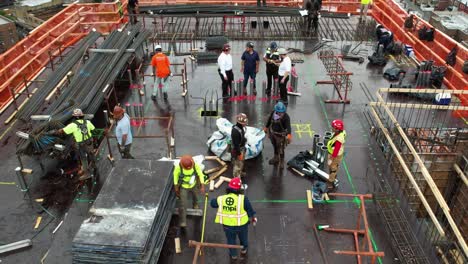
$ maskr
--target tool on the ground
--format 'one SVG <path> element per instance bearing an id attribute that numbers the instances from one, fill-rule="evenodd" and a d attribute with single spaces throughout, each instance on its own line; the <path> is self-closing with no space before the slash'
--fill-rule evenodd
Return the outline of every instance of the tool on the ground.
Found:
<path id="1" fill-rule="evenodd" d="M 342 52 L 342 56 L 343 60 L 354 61 L 360 62 L 359 63 L 359 64 L 363 63 L 365 61 L 364 57 L 355 55 L 349 55 L 349 51 L 350 51 L 352 45 L 350 44 L 348 44 L 343 46 L 341 52 Z"/>
<path id="2" fill-rule="evenodd" d="M 203 221 L 202 226 L 201 243 L 205 242 L 204 241 L 204 236 L 206 220 L 206 215 L 208 200 L 208 192 L 205 192 L 205 202 L 204 206 Z M 200 249 L 199 254 L 202 255 L 202 251 Z"/>
<path id="3" fill-rule="evenodd" d="M 313 205 L 312 196 L 311 190 L 306 190 L 307 201 L 308 205 L 308 209 L 313 209 Z"/>
<path id="4" fill-rule="evenodd" d="M 24 240 L 23 240 L 8 244 L 0 246 L 0 254 L 28 247 L 32 245 L 32 241 L 30 239 L 26 239 Z"/>
<path id="5" fill-rule="evenodd" d="M 189 247 L 196 247 L 195 252 L 192 264 L 196 264 L 202 247 L 208 247 L 221 248 L 225 248 L 230 249 L 228 248 L 236 249 L 240 249 L 244 248 L 240 245 L 233 245 L 214 243 L 208 243 L 189 240 Z"/>
<path id="6" fill-rule="evenodd" d="M 55 234 L 56 231 L 60 228 L 63 223 L 63 220 L 62 220 L 53 231 L 52 233 Z"/>
<path id="7" fill-rule="evenodd" d="M 42 220 L 42 216 L 38 216 L 40 217 L 37 217 L 36 222 L 34 228 L 35 229 L 37 229 L 39 226 Z"/>
<path id="8" fill-rule="evenodd" d="M 323 230 L 327 228 L 330 228 L 330 225 L 317 225 L 317 229 L 319 230 Z"/>
<path id="9" fill-rule="evenodd" d="M 218 115 L 218 108 L 219 108 L 218 104 L 219 100 L 221 100 L 224 98 L 220 97 L 219 99 L 217 90 L 211 89 L 208 89 L 205 93 L 205 97 L 196 97 L 190 96 L 192 97 L 190 98 L 203 100 L 203 109 L 201 112 L 201 116 L 206 117 L 217 117 Z M 208 99 L 208 94 L 210 90 L 211 90 L 211 92 L 209 100 Z M 208 102 L 208 109 L 207 106 L 207 100 Z"/>

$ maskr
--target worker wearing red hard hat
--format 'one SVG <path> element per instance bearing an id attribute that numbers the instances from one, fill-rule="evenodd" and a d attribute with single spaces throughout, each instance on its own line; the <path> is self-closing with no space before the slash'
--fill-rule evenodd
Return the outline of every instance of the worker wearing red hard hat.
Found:
<path id="1" fill-rule="evenodd" d="M 237 117 L 237 123 L 232 127 L 231 134 L 231 153 L 233 165 L 233 177 L 239 177 L 243 176 L 243 172 L 245 155 L 245 147 L 246 141 L 245 134 L 246 126 L 248 122 L 248 118 L 246 114 L 240 113 Z"/>
<path id="2" fill-rule="evenodd" d="M 185 155 L 181 157 L 178 167 L 176 164 L 173 172 L 174 186 L 177 197 L 180 199 L 179 220 L 180 227 L 186 227 L 186 210 L 188 202 L 188 196 L 190 192 L 192 199 L 192 204 L 194 209 L 199 209 L 198 201 L 198 197 L 197 190 L 195 188 L 199 189 L 202 194 L 205 192 L 206 177 L 201 169 L 199 164 L 196 163 L 190 155 Z"/>
<path id="3" fill-rule="evenodd" d="M 242 247 L 241 255 L 246 255 L 248 248 L 248 229 L 249 219 L 255 225 L 257 222 L 257 218 L 255 217 L 255 213 L 248 198 L 241 193 L 242 182 L 240 178 L 236 177 L 230 181 L 225 195 L 220 196 L 215 199 L 212 199 L 210 203 L 212 208 L 218 208 L 217 212 L 215 222 L 223 225 L 223 228 L 229 245 L 235 245 L 238 236 Z M 236 249 L 229 249 L 229 253 L 231 260 L 235 260 L 239 258 Z"/>
<path id="4" fill-rule="evenodd" d="M 327 142 L 327 147 L 329 155 L 328 156 L 329 178 L 328 187 L 331 189 L 337 187 L 338 182 L 336 179 L 337 172 L 343 156 L 344 152 L 344 145 L 346 137 L 346 132 L 344 129 L 344 125 L 343 121 L 339 119 L 335 119 L 330 123 L 334 133 L 331 139 Z"/>

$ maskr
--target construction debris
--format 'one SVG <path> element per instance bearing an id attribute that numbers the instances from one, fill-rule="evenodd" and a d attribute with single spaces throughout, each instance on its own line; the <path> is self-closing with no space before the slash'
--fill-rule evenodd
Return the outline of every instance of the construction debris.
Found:
<path id="1" fill-rule="evenodd" d="M 28 247 L 32 245 L 32 241 L 29 239 L 25 239 L 27 240 L 23 240 L 16 242 L 0 246 L 0 254 L 1 254 L 21 249 Z"/>

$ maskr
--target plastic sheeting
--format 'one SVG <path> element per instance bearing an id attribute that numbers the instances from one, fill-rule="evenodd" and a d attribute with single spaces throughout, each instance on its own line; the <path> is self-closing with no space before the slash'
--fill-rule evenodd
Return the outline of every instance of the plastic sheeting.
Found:
<path id="1" fill-rule="evenodd" d="M 214 132 L 207 142 L 207 145 L 212 152 L 221 159 L 225 161 L 231 161 L 231 154 L 227 147 L 231 144 L 231 132 L 233 124 L 228 120 L 224 118 L 220 118 L 215 122 L 219 130 Z M 253 127 L 247 126 L 245 136 L 247 141 L 245 146 L 246 150 L 245 159 L 251 159 L 256 157 L 260 154 L 263 149 L 263 140 L 266 135 L 263 130 Z"/>

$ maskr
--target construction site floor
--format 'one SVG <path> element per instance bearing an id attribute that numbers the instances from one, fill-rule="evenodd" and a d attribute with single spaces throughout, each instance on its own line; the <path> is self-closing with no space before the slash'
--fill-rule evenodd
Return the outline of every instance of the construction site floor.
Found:
<path id="1" fill-rule="evenodd" d="M 283 264 L 324 263 L 313 230 L 314 225 L 323 224 L 338 228 L 355 229 L 358 215 L 358 205 L 352 199 L 316 204 L 312 210 L 307 209 L 306 190 L 311 188 L 311 180 L 298 176 L 286 168 L 278 173 L 267 161 L 274 155 L 270 140 L 265 139 L 263 152 L 259 157 L 245 162 L 246 177 L 242 180 L 249 186 L 246 192 L 257 214 L 258 222 L 256 227 L 249 226 L 249 248 L 248 257 L 243 263 L 278 263 Z M 298 97 L 290 97 L 287 111 L 291 118 L 293 137 L 292 143 L 286 147 L 286 160 L 311 147 L 313 132 L 322 134 L 329 129 L 329 122 L 337 117 L 344 120 L 347 137 L 345 155 L 338 174 L 340 185 L 337 192 L 355 194 L 372 194 L 379 179 L 374 156 L 381 155 L 372 151 L 367 124 L 362 115 L 362 110 L 368 101 L 359 84 L 364 83 L 372 92 L 381 87 L 388 87 L 388 82 L 382 78 L 383 68 L 355 62 L 344 62 L 345 68 L 352 73 L 353 88 L 349 95 L 352 104 L 325 104 L 324 99 L 335 99 L 337 95 L 332 85 L 316 85 L 317 80 L 330 80 L 323 66 L 316 53 L 304 56 L 304 63 L 295 64 L 299 76 Z M 1 263 L 40 263 L 43 258 L 45 263 L 71 263 L 71 242 L 82 221 L 87 218 L 87 210 L 94 200 L 85 193 L 80 193 L 75 197 L 70 197 L 72 192 L 62 185 L 60 195 L 54 196 L 53 213 L 57 215 L 57 220 L 42 212 L 43 219 L 38 229 L 34 228 L 40 208 L 31 204 L 22 191 L 14 184 L 8 184 L 16 181 L 14 169 L 19 165 L 15 155 L 15 138 L 11 137 L 7 142 L 2 138 L 2 150 L 0 154 L 2 175 L 0 189 L 0 245 L 33 238 L 31 248 L 0 256 Z M 143 102 L 146 116 L 163 116 L 174 115 L 176 154 L 209 155 L 206 142 L 211 133 L 217 130 L 214 117 L 201 117 L 202 104 L 200 100 L 189 98 L 204 96 L 206 89 L 217 89 L 221 94 L 220 81 L 216 64 L 199 65 L 188 60 L 189 93 L 185 100 L 181 97 L 180 78 L 171 78 L 168 103 L 160 99 L 155 102 L 150 99 L 152 78 L 147 78 L 148 88 Z M 247 114 L 250 126 L 262 128 L 274 106 L 275 102 L 261 100 L 261 83 L 266 79 L 265 65 L 262 61 L 257 80 L 259 94 L 256 100 L 220 103 L 219 116 L 234 121 L 237 114 L 242 112 Z M 191 263 L 195 248 L 188 248 L 188 240 L 200 241 L 202 222 L 201 217 L 189 217 L 187 230 L 181 233 L 182 254 L 175 254 L 174 241 L 177 220 L 174 216 L 159 263 Z M 366 204 L 368 218 L 372 236 L 372 245 L 376 251 L 384 251 L 385 255 L 377 263 L 399 263 L 391 249 L 389 238 L 373 203 L 369 200 Z M 329 263 L 356 263 L 356 257 L 335 254 L 334 250 L 355 250 L 352 235 L 342 235 L 318 231 Z M 157 159 L 166 156 L 166 145 L 164 139 L 134 139 L 132 155 L 138 159 Z M 214 223 L 215 209 L 208 207 L 204 241 L 215 243 L 226 243 L 222 225 Z M 206 249 L 204 253 L 206 263 L 229 263 L 228 251 L 224 249 Z M 240 78 L 240 59 L 245 42 L 231 42 L 235 80 Z M 36 160 L 24 160 L 25 167 L 33 169 L 32 185 L 43 180 Z M 302 49 L 305 45 L 303 41 L 282 41 L 279 46 Z M 133 89 L 122 103 L 139 102 L 137 91 Z M 100 159 L 102 175 L 107 175 L 110 165 L 105 159 Z M 270 42 L 257 41 L 256 48 L 263 57 L 263 50 Z M 224 186 L 208 194 L 211 199 L 224 193 Z M 372 46 L 365 42 L 356 50 L 364 49 L 363 53 L 371 52 Z M 64 222 L 56 234 L 51 234 L 63 218 Z M 183 57 L 171 57 L 172 62 L 181 62 Z M 339 50 L 344 43 L 330 43 Z M 53 180 L 44 186 L 54 190 Z M 166 122 L 162 121 L 155 126 L 164 127 Z M 231 177 L 231 166 L 225 176 Z M 106 149 L 101 152 L 101 157 L 106 157 Z"/>

